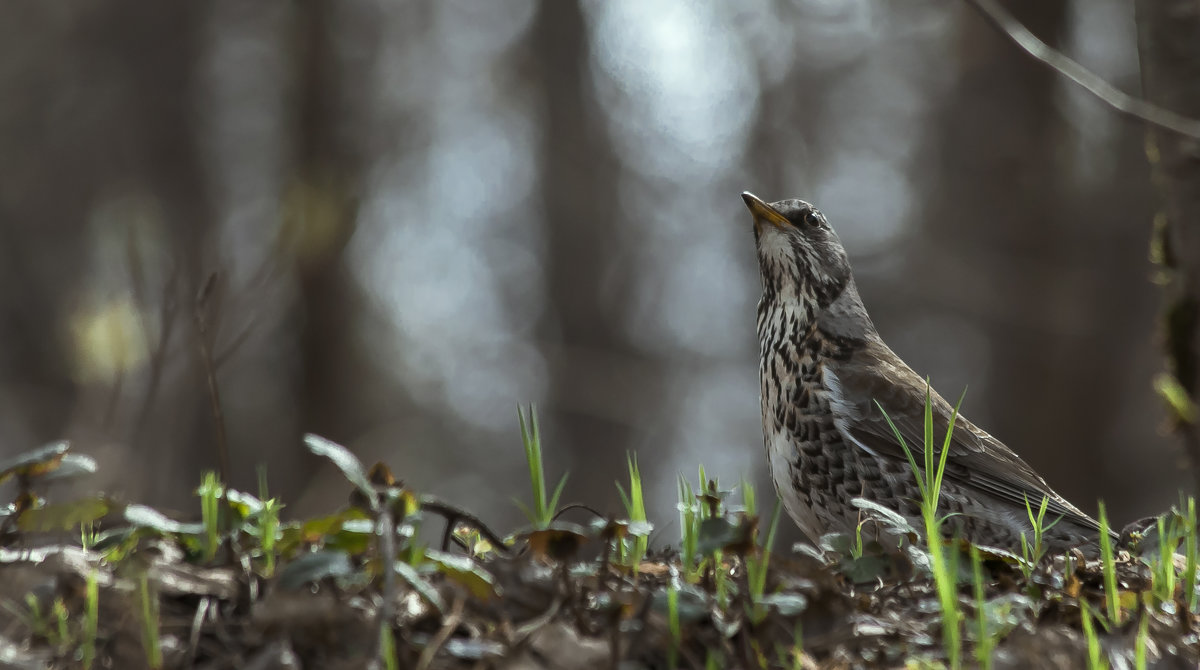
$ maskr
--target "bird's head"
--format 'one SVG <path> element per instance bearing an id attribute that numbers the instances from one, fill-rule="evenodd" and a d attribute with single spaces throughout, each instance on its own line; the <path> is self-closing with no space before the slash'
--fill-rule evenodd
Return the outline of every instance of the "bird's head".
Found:
<path id="1" fill-rule="evenodd" d="M 748 191 L 741 194 L 754 219 L 754 229 L 765 302 L 798 302 L 813 312 L 826 308 L 839 297 L 851 282 L 851 271 L 847 256 L 837 235 L 829 226 L 824 215 L 810 203 L 796 199 L 783 200 L 768 204 Z"/>

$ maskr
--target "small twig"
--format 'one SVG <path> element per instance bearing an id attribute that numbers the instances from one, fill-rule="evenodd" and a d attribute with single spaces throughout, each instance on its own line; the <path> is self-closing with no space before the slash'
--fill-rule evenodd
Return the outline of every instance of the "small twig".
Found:
<path id="1" fill-rule="evenodd" d="M 966 0 L 991 23 L 1028 54 L 1091 93 L 1113 109 L 1146 122 L 1200 141 L 1200 121 L 1160 107 L 1140 98 L 1126 94 L 1066 55 L 1054 49 L 1038 38 L 995 0 Z"/>
<path id="2" fill-rule="evenodd" d="M 598 518 L 605 518 L 608 516 L 601 513 L 594 508 L 582 503 L 570 503 L 559 509 L 552 518 L 553 521 L 556 521 L 567 512 L 577 509 L 582 509 L 589 512 Z"/>
<path id="3" fill-rule="evenodd" d="M 457 596 L 451 611 L 446 617 L 441 628 L 428 643 L 419 658 L 417 666 L 418 670 L 424 670 L 430 667 L 437 653 L 457 628 L 461 620 L 463 611 L 464 597 Z"/>
<path id="4" fill-rule="evenodd" d="M 202 631 L 203 623 L 209 609 L 212 603 L 212 599 L 207 596 L 202 597 L 193 617 L 188 646 L 188 665 L 193 664 L 195 660 L 199 645 Z"/>
<path id="5" fill-rule="evenodd" d="M 102 421 L 103 428 L 107 431 L 111 430 L 113 426 L 121 395 L 122 395 L 126 373 L 125 367 L 121 367 L 117 371 L 114 379 L 109 390 L 108 400 Z"/>
<path id="6" fill-rule="evenodd" d="M 231 481 L 230 476 L 231 470 L 227 435 L 213 361 L 211 345 L 209 339 L 209 324 L 207 316 L 208 301 L 212 297 L 218 274 L 214 273 L 209 275 L 196 298 L 193 313 L 197 336 L 198 347 L 206 379 L 217 438 L 218 469 L 221 480 L 227 487 Z"/>
<path id="7" fill-rule="evenodd" d="M 457 526 L 458 519 L 446 518 L 446 521 L 441 541 L 440 550 L 447 553 L 451 541 L 455 541 L 462 549 L 468 549 L 465 542 L 463 542 L 454 535 L 454 531 Z"/>
<path id="8" fill-rule="evenodd" d="M 235 336 L 226 345 L 223 350 L 216 354 L 214 362 L 214 367 L 219 370 L 227 360 L 233 356 L 249 338 L 257 324 L 257 317 L 252 317 L 247 325 Z"/>
<path id="9" fill-rule="evenodd" d="M 423 495 L 420 499 L 421 510 L 426 510 L 440 515 L 447 519 L 447 526 L 449 530 L 459 522 L 464 522 L 479 531 L 496 549 L 500 553 L 506 555 L 511 553 L 509 548 L 501 537 L 475 516 L 462 509 L 429 495 Z"/>
<path id="10" fill-rule="evenodd" d="M 252 294 L 257 290 L 260 294 L 272 281 L 280 276 L 280 264 L 279 259 L 285 257 L 277 253 L 269 253 L 258 267 L 254 274 L 239 288 L 238 295 L 245 295 Z M 237 335 L 229 339 L 227 344 L 219 351 L 214 354 L 214 366 L 219 370 L 229 358 L 233 356 L 249 338 L 260 322 L 261 314 L 256 312 L 250 317 L 248 322 Z"/>
<path id="11" fill-rule="evenodd" d="M 144 397 L 134 429 L 139 432 L 144 430 L 158 394 L 158 389 L 161 383 L 166 362 L 168 348 L 175 323 L 176 295 L 179 274 L 178 265 L 169 276 L 163 289 L 162 302 L 159 308 L 161 321 L 158 340 L 150 356 L 149 376 Z M 142 318 L 142 328 L 148 343 L 150 340 L 150 328 L 145 318 Z"/>
<path id="12" fill-rule="evenodd" d="M 563 597 L 556 596 L 545 612 L 528 620 L 514 628 L 512 635 L 513 641 L 510 646 L 512 650 L 520 649 L 527 643 L 534 633 L 550 623 L 559 612 L 563 604 Z"/>

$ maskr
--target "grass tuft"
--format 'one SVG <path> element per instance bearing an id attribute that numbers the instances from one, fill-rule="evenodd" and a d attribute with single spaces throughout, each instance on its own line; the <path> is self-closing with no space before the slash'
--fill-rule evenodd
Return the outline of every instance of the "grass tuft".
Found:
<path id="1" fill-rule="evenodd" d="M 629 521 L 639 523 L 648 523 L 642 481 L 636 458 L 634 454 L 627 454 L 627 463 L 629 478 L 629 490 L 628 495 L 617 481 L 617 488 L 626 512 L 626 517 Z M 629 543 L 631 551 L 625 556 L 625 539 L 620 542 L 621 547 L 622 559 L 627 560 L 631 563 L 635 570 L 645 557 L 648 550 L 649 537 L 644 534 L 636 534 Z"/>
<path id="2" fill-rule="evenodd" d="M 697 561 L 699 534 L 701 519 L 701 509 L 691 484 L 684 476 L 680 475 L 678 481 L 680 523 L 681 531 L 680 550 L 682 567 L 685 581 L 692 581 L 698 568 Z"/>
<path id="3" fill-rule="evenodd" d="M 202 477 L 202 481 L 197 491 L 201 504 L 201 521 L 204 531 L 205 538 L 203 554 L 205 561 L 214 559 L 220 544 L 220 531 L 219 522 L 221 498 L 224 494 L 224 488 L 216 473 L 212 471 L 206 471 Z"/>
<path id="4" fill-rule="evenodd" d="M 924 432 L 923 459 L 920 465 L 900 431 L 882 406 L 876 403 L 896 437 L 908 460 L 920 493 L 919 502 L 935 585 L 942 616 L 944 648 L 952 668 L 961 668 L 961 639 L 960 624 L 962 615 L 958 608 L 957 593 L 957 565 L 946 553 L 941 536 L 941 526 L 945 517 L 938 517 L 938 507 L 946 464 L 959 411 L 965 392 L 953 409 L 940 451 L 935 454 L 933 413 L 930 387 L 927 379 L 924 412 Z"/>
<path id="5" fill-rule="evenodd" d="M 1045 556 L 1046 550 L 1044 543 L 1045 533 L 1063 519 L 1061 515 L 1047 526 L 1044 522 L 1049 500 L 1048 496 L 1043 496 L 1037 511 L 1035 515 L 1027 495 L 1024 500 L 1028 518 L 1032 527 L 1033 541 L 1029 542 L 1025 532 L 1021 533 L 1021 549 L 1024 562 L 1020 567 L 1027 580 L 1031 579 L 1034 570 L 1041 562 Z"/>
<path id="6" fill-rule="evenodd" d="M 543 529 L 547 528 L 555 515 L 568 475 L 563 475 L 551 496 L 547 498 L 539 424 L 535 405 L 529 405 L 527 409 L 518 406 L 518 417 L 530 478 L 533 500 L 532 507 L 527 507 L 518 501 L 518 505 L 530 519 L 536 528 Z"/>

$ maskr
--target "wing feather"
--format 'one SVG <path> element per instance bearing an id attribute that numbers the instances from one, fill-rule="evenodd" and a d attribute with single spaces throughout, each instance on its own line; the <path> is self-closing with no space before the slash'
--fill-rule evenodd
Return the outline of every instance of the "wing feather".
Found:
<path id="1" fill-rule="evenodd" d="M 908 462 L 896 436 L 880 408 L 886 412 L 909 448 L 918 453 L 924 446 L 924 400 L 927 389 L 933 406 L 934 440 L 937 445 L 944 440 L 954 407 L 929 387 L 881 341 L 872 339 L 839 366 L 837 375 L 846 398 L 855 398 L 857 419 L 842 426 L 853 442 L 874 453 Z M 1047 500 L 1047 520 L 1060 517 L 1082 527 L 1099 531 L 1098 523 L 1055 492 L 1036 472 L 1008 447 L 960 415 L 956 419 L 944 477 L 1023 508 L 1027 501 L 1036 511 L 1044 496 Z"/>

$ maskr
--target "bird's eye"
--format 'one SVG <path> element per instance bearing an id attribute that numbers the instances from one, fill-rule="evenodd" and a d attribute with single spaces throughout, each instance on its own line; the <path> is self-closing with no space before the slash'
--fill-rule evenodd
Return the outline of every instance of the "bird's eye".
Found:
<path id="1" fill-rule="evenodd" d="M 824 225 L 823 217 L 816 211 L 809 209 L 803 215 L 803 222 L 807 225 L 813 227 L 820 227 Z"/>

